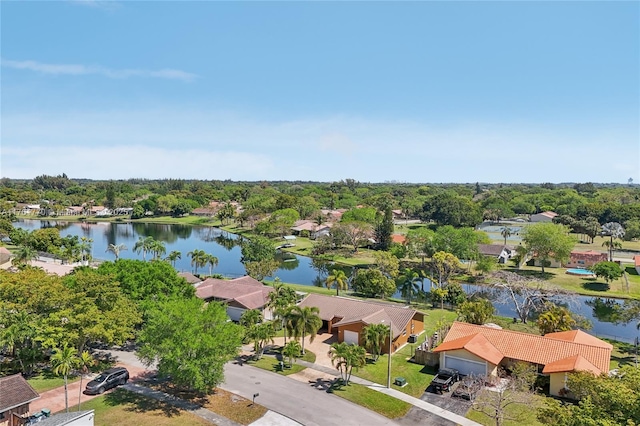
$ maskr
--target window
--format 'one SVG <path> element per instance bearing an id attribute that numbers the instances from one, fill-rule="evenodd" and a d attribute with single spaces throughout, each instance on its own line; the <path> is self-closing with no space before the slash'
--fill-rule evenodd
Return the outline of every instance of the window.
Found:
<path id="1" fill-rule="evenodd" d="M 403 331 L 402 336 L 406 336 L 407 332 L 406 333 L 406 329 L 403 329 Z"/>
<path id="2" fill-rule="evenodd" d="M 583 260 L 578 260 L 577 264 L 578 263 L 580 265 L 584 265 L 585 263 L 585 261 Z"/>

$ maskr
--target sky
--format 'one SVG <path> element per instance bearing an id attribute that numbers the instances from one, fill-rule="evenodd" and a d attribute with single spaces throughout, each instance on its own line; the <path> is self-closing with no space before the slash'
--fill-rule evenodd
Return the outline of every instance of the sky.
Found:
<path id="1" fill-rule="evenodd" d="M 364 182 L 390 181 L 420 183 L 460 182 L 515 183 L 571 182 L 640 183 L 640 1 L 529 1 L 319 2 L 109 1 L 84 0 L 78 1 L 0 1 L 0 177 L 27 179 L 43 174 L 95 179 L 162 178 L 218 180 L 305 180 L 329 182 L 349 178 Z"/>

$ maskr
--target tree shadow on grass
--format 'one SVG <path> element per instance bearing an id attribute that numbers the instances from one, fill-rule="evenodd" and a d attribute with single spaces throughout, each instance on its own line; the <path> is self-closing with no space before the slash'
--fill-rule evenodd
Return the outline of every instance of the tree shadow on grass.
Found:
<path id="1" fill-rule="evenodd" d="M 124 391 L 126 390 L 116 389 L 115 391 L 105 395 L 104 400 L 106 405 L 111 406 L 125 406 L 125 410 L 138 413 L 144 413 L 154 411 L 162 412 L 165 416 L 170 417 L 176 416 L 180 414 L 180 410 L 177 408 L 166 402 L 161 401 L 132 392 Z"/>
<path id="2" fill-rule="evenodd" d="M 582 286 L 585 290 L 596 291 L 600 291 L 605 292 L 610 290 L 610 285 L 606 283 L 598 282 L 592 279 L 588 280 L 582 284 Z"/>
<path id="3" fill-rule="evenodd" d="M 623 342 L 615 342 L 615 346 L 617 350 L 621 355 L 616 354 L 615 352 L 611 354 L 611 359 L 617 361 L 620 367 L 627 365 L 635 365 L 636 355 L 636 349 L 634 345 L 630 343 Z"/>
<path id="4" fill-rule="evenodd" d="M 517 269 L 517 268 L 510 267 L 505 270 L 513 272 L 523 277 L 531 278 L 535 278 L 543 280 L 550 280 L 557 275 L 555 272 L 549 272 L 547 269 L 544 273 L 540 270 Z"/>

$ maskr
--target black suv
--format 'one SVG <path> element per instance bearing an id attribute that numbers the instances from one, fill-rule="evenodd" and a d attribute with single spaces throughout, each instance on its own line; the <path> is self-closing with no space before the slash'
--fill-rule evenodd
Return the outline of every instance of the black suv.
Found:
<path id="1" fill-rule="evenodd" d="M 117 367 L 106 370 L 87 384 L 85 390 L 86 394 L 101 394 L 105 391 L 114 387 L 125 384 L 129 378 L 129 373 L 127 369 L 122 367 Z"/>

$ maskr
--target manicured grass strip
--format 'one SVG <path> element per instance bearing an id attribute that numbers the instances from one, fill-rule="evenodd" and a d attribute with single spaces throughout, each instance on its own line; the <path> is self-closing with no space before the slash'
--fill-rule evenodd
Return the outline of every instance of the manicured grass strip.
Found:
<path id="1" fill-rule="evenodd" d="M 283 361 L 287 367 L 283 370 L 280 369 L 279 354 L 282 348 L 276 348 L 271 351 L 277 353 L 276 357 L 267 355 L 264 355 L 260 360 L 251 360 L 247 361 L 248 364 L 269 371 L 275 372 L 282 375 L 288 375 L 300 372 L 307 368 L 294 362 L 294 364 L 288 369 L 288 359 Z M 313 352 L 306 350 L 304 355 L 299 359 L 312 363 L 316 361 L 316 356 Z"/>
<path id="2" fill-rule="evenodd" d="M 407 361 L 412 355 L 413 348 L 408 344 L 395 353 L 391 359 L 391 376 L 392 388 L 415 397 L 420 397 L 423 393 L 433 378 L 435 373 L 433 368 Z M 364 367 L 357 370 L 353 374 L 357 376 L 385 386 L 387 382 L 388 360 L 388 356 L 384 354 L 375 363 L 370 362 Z M 394 377 L 404 377 L 407 382 L 406 386 L 400 387 L 393 384 Z"/>
<path id="3" fill-rule="evenodd" d="M 82 404 L 82 410 L 95 410 L 95 426 L 129 425 L 144 426 L 155 426 L 212 425 L 208 422 L 195 415 L 176 408 L 167 403 L 162 402 L 120 389 L 118 389 L 109 394 L 95 398 Z"/>
<path id="4" fill-rule="evenodd" d="M 64 385 L 64 380 L 62 377 L 38 375 L 27 380 L 27 381 L 38 393 L 42 393 L 62 386 Z M 68 377 L 68 384 L 78 381 L 80 377 Z M 85 382 L 89 382 L 85 378 Z"/>
<path id="5" fill-rule="evenodd" d="M 252 401 L 218 388 L 213 394 L 207 396 L 207 401 L 204 405 L 204 407 L 216 413 L 243 425 L 249 425 L 262 417 L 266 413 L 267 409 L 259 404 L 252 404 Z"/>
<path id="6" fill-rule="evenodd" d="M 331 391 L 336 395 L 376 412 L 388 418 L 392 419 L 405 416 L 411 407 L 410 404 L 364 386 L 355 383 L 351 383 L 347 386 L 342 386 L 332 387 Z"/>

